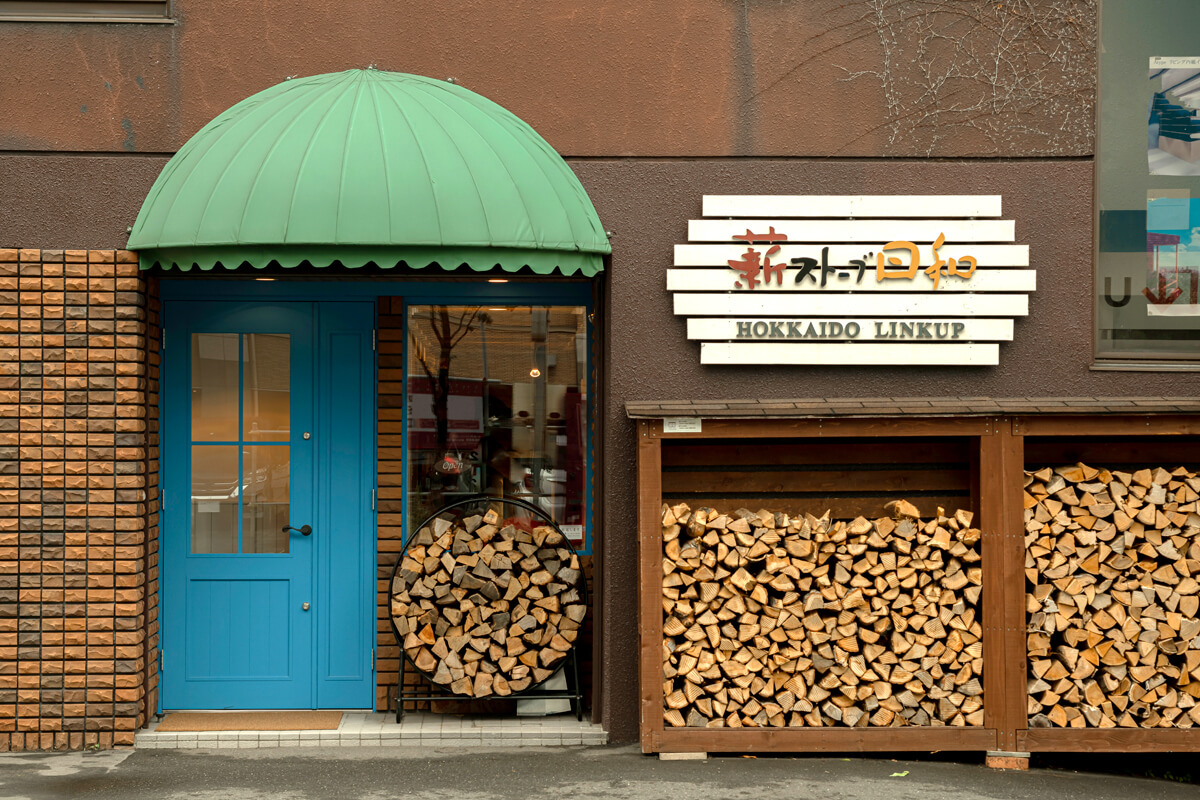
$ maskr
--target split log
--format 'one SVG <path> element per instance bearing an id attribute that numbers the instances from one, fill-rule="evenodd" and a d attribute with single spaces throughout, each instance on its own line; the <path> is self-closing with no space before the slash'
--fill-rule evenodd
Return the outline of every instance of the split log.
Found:
<path id="1" fill-rule="evenodd" d="M 1025 473 L 1025 512 L 1027 648 L 1029 660 L 1028 709 L 1030 727 L 1127 728 L 1189 728 L 1200 724 L 1200 535 L 1200 477 L 1182 467 L 1171 471 L 1158 467 L 1125 472 L 1080 465 L 1041 469 Z"/>
<path id="2" fill-rule="evenodd" d="M 980 537 L 968 510 L 946 515 L 943 510 L 924 522 L 913 505 L 901 500 L 888 508 L 895 518 L 842 520 L 742 509 L 729 513 L 683 505 L 663 506 L 664 721 L 672 727 L 780 727 L 946 725 L 983 725 Z"/>
<path id="3" fill-rule="evenodd" d="M 557 670 L 576 642 L 587 611 L 582 572 L 578 556 L 567 541 L 553 526 L 535 524 L 527 515 L 502 520 L 496 504 L 483 513 L 461 518 L 452 512 L 436 517 L 411 538 L 393 575 L 391 587 L 391 619 L 404 654 L 417 669 L 438 686 L 465 697 L 507 696 L 539 685 Z"/>

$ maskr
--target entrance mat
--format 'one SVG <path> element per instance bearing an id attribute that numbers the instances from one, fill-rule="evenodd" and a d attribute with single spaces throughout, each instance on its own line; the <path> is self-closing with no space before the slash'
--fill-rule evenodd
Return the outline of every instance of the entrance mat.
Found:
<path id="1" fill-rule="evenodd" d="M 155 732 L 266 731 L 329 730 L 337 730 L 342 717 L 342 711 L 319 711 L 303 710 L 297 711 L 187 712 L 168 713 L 157 727 Z"/>

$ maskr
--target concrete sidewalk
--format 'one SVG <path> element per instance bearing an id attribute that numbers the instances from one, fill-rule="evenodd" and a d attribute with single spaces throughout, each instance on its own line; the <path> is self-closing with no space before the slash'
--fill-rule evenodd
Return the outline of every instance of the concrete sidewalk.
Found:
<path id="1" fill-rule="evenodd" d="M 993 771 L 977 764 L 861 758 L 712 757 L 706 761 L 663 761 L 642 755 L 635 747 L 598 747 L 449 750 L 392 747 L 222 750 L 151 750 L 81 753 L 0 755 L 0 797 L 12 799 L 145 800 L 298 800 L 411 798 L 415 800 L 488 800 L 495 798 L 546 800 L 710 800 L 770 798 L 780 800 L 980 800 L 986 798 L 1045 800 L 1120 800 L 1200 798 L 1200 787 L 1175 782 L 1037 769 L 1026 772 Z M 1192 764 L 1194 756 L 1180 755 L 1180 765 Z"/>

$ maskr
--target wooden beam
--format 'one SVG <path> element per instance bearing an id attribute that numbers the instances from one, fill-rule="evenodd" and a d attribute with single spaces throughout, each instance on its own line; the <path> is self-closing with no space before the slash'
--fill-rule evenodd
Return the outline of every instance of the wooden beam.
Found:
<path id="1" fill-rule="evenodd" d="M 1025 436 L 1145 436 L 1200 435 L 1200 415 L 1166 414 L 1123 415 L 1097 415 L 1023 416 L 1012 417 L 1012 429 L 1014 433 Z"/>
<path id="2" fill-rule="evenodd" d="M 998 733 L 997 749 L 1017 751 L 1016 731 L 1026 726 L 1026 656 L 1024 636 L 1024 542 L 1022 520 L 1023 439 L 998 420 L 993 434 L 979 437 L 978 495 L 979 499 L 983 579 L 983 620 L 984 692 L 985 726 L 996 728 Z"/>
<path id="3" fill-rule="evenodd" d="M 648 752 L 842 752 L 955 750 L 960 751 L 983 751 L 996 749 L 996 731 L 988 728 L 915 726 L 895 728 L 745 728 L 739 729 L 717 728 L 669 728 L 656 733 L 652 738 L 654 749 Z"/>
<path id="4" fill-rule="evenodd" d="M 640 735 L 643 753 L 659 752 L 653 747 L 654 736 L 664 729 L 663 663 L 662 565 L 663 554 L 661 504 L 661 437 L 652 434 L 661 432 L 662 424 L 660 420 L 640 420 L 638 424 L 637 477 L 638 494 L 637 499 L 639 558 L 639 665 Z"/>
<path id="5" fill-rule="evenodd" d="M 1019 731 L 1017 737 L 1018 751 L 1029 752 L 1200 752 L 1200 729 L 1136 729 L 1038 728 Z"/>
<path id="6" fill-rule="evenodd" d="M 777 438 L 784 437 L 908 437 L 931 436 L 976 436 L 989 434 L 995 424 L 995 419 L 984 417 L 853 417 L 791 419 L 781 418 L 736 418 L 736 408 L 721 411 L 723 418 L 703 418 L 701 433 L 662 433 L 661 422 L 649 431 L 648 436 L 675 439 Z"/>

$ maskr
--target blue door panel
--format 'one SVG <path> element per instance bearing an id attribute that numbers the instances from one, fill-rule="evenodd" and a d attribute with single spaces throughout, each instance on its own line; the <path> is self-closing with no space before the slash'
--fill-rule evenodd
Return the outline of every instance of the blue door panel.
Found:
<path id="1" fill-rule="evenodd" d="M 324 707 L 363 707 L 372 705 L 374 690 L 372 656 L 374 628 L 374 556 L 375 522 L 370 493 L 375 484 L 374 443 L 375 427 L 375 367 L 371 342 L 374 326 L 374 305 L 357 303 L 325 303 L 320 310 L 320 345 L 318 411 L 322 441 L 318 451 L 322 466 L 318 474 L 319 520 L 323 535 L 318 544 L 319 624 L 323 646 L 318 650 L 317 675 L 318 703 Z"/>
<path id="2" fill-rule="evenodd" d="M 291 605 L 289 580 L 191 580 L 188 585 L 188 615 L 186 651 L 186 680 L 235 680 L 290 679 L 289 665 L 293 662 L 287 611 Z"/>
<path id="3" fill-rule="evenodd" d="M 374 689 L 370 656 L 374 622 L 373 600 L 374 524 L 370 493 L 374 485 L 374 356 L 371 345 L 375 304 L 367 302 L 178 302 L 165 308 L 164 390 L 163 669 L 162 708 L 270 708 L 371 707 Z M 290 341 L 290 434 L 272 446 L 287 449 L 289 495 L 286 516 L 290 526 L 312 525 L 312 535 L 289 534 L 286 553 L 191 553 L 191 448 L 213 445 L 242 447 L 243 476 L 234 483 L 238 495 L 250 494 L 248 448 L 265 446 L 258 440 L 194 444 L 191 438 L 191 346 L 193 333 L 242 333 L 238 350 L 246 358 L 245 334 L 287 334 Z M 250 516 L 243 512 L 242 537 Z"/>

